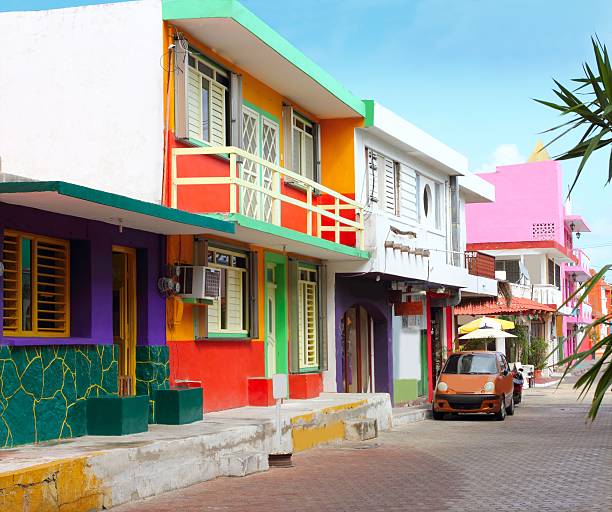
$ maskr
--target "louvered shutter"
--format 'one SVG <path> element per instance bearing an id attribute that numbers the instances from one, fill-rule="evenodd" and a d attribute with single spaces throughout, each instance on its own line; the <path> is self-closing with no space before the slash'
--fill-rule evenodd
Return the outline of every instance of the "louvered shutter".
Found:
<path id="1" fill-rule="evenodd" d="M 226 328 L 231 332 L 239 332 L 243 330 L 243 307 L 242 272 L 230 269 L 226 269 Z"/>
<path id="2" fill-rule="evenodd" d="M 18 275 L 18 237 L 11 235 L 5 233 L 3 239 L 3 253 L 2 262 L 4 266 L 3 287 L 3 327 L 4 335 L 10 335 L 16 333 L 19 328 L 19 298 Z"/>
<path id="3" fill-rule="evenodd" d="M 299 340 L 298 317 L 298 263 L 295 259 L 289 258 L 288 267 L 288 280 L 290 321 L 289 332 L 290 337 L 289 341 L 290 355 L 290 369 L 291 373 L 295 373 L 299 372 Z"/>
<path id="4" fill-rule="evenodd" d="M 396 167 L 393 161 L 384 157 L 380 157 L 381 165 L 384 162 L 383 174 L 384 178 L 382 194 L 383 199 L 382 206 L 385 211 L 392 214 L 396 214 L 396 203 L 397 199 L 396 188 Z"/>
<path id="5" fill-rule="evenodd" d="M 258 256 L 257 252 L 251 252 L 249 255 L 249 294 L 250 298 L 249 321 L 249 336 L 254 339 L 259 337 L 259 325 L 258 302 L 259 289 L 258 284 Z"/>
<path id="6" fill-rule="evenodd" d="M 318 266 L 318 273 L 318 342 L 319 364 L 319 369 L 323 371 L 328 369 L 328 350 L 327 311 L 327 270 L 326 266 Z"/>
<path id="7" fill-rule="evenodd" d="M 313 123 L 313 130 L 314 152 L 314 181 L 320 183 L 322 174 L 321 173 L 321 129 L 319 123 Z"/>
<path id="8" fill-rule="evenodd" d="M 242 147 L 242 105 L 243 101 L 242 92 L 242 76 L 232 72 L 230 82 L 230 100 L 231 126 L 229 142 L 230 145 L 238 147 Z"/>
<path id="9" fill-rule="evenodd" d="M 35 240 L 35 270 L 36 280 L 35 287 L 37 316 L 36 321 L 36 329 L 39 334 L 47 334 L 52 335 L 67 334 L 69 329 L 69 316 L 68 312 L 69 304 L 68 274 L 69 270 L 69 256 L 67 243 L 43 239 Z"/>
<path id="10" fill-rule="evenodd" d="M 191 138 L 201 140 L 203 139 L 202 130 L 202 90 L 201 77 L 188 66 L 187 81 L 187 99 L 186 103 L 187 107 L 187 128 L 188 137 Z"/>
<path id="11" fill-rule="evenodd" d="M 283 164 L 286 169 L 295 170 L 293 166 L 293 108 L 289 105 L 283 105 L 282 110 L 282 120 L 283 142 Z"/>
<path id="12" fill-rule="evenodd" d="M 378 158 L 376 153 L 369 149 L 367 149 L 368 183 L 368 202 L 378 202 L 379 191 L 378 190 Z"/>
<path id="13" fill-rule="evenodd" d="M 210 85 L 210 144 L 218 146 L 225 146 L 226 142 L 226 119 L 225 114 L 226 110 L 225 105 L 225 88 L 211 80 Z"/>
<path id="14" fill-rule="evenodd" d="M 188 53 L 185 40 L 177 40 L 174 50 L 174 127 L 175 138 L 186 139 L 188 136 L 187 124 L 188 126 L 188 119 L 186 106 L 188 66 L 187 61 Z"/>

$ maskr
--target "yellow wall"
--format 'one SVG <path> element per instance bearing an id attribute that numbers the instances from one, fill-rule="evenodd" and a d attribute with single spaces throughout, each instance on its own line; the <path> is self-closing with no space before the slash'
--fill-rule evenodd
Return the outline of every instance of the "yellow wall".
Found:
<path id="1" fill-rule="evenodd" d="M 243 99 L 277 118 L 280 128 L 280 165 L 285 166 L 283 159 L 283 144 L 282 111 L 283 103 L 291 104 L 295 110 L 309 119 L 320 124 L 321 128 L 321 154 L 322 184 L 344 194 L 354 194 L 354 128 L 363 126 L 363 119 L 357 118 L 322 120 L 277 92 L 245 71 L 226 60 L 198 41 L 188 33 L 181 31 L 192 45 L 200 52 L 227 69 L 241 74 L 243 82 Z M 168 121 L 170 130 L 174 130 L 173 87 L 173 76 L 169 87 L 170 102 L 169 117 Z M 171 35 L 175 30 L 170 24 L 164 23 L 164 32 L 166 44 L 164 50 L 173 42 Z M 164 81 L 164 95 L 166 91 L 166 75 Z"/>

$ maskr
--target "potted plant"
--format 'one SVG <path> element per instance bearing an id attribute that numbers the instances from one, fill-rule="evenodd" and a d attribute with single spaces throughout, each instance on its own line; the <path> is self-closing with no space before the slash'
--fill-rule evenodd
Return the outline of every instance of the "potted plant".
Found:
<path id="1" fill-rule="evenodd" d="M 543 370 L 546 366 L 548 354 L 548 345 L 545 339 L 541 337 L 536 337 L 531 340 L 528 352 L 528 364 L 534 365 L 534 374 L 535 378 L 540 378 Z"/>

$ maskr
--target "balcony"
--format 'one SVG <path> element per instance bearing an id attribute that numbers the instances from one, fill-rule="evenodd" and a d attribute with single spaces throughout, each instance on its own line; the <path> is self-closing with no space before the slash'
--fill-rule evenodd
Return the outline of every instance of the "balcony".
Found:
<path id="1" fill-rule="evenodd" d="M 572 316 L 567 320 L 571 323 L 583 324 L 587 324 L 591 323 L 593 319 L 592 310 L 592 306 L 585 302 L 578 304 L 576 300 L 571 300 L 568 304 L 572 311 Z"/>
<path id="2" fill-rule="evenodd" d="M 171 207 L 199 213 L 219 213 L 242 216 L 266 225 L 271 225 L 294 230 L 318 239 L 363 250 L 365 245 L 363 205 L 329 188 L 237 147 L 221 147 L 172 148 L 170 203 Z"/>
<path id="3" fill-rule="evenodd" d="M 563 303 L 563 296 L 562 291 L 555 286 L 550 284 L 540 284 L 528 285 L 513 283 L 511 285 L 511 289 L 513 296 L 529 299 L 537 302 L 543 304 L 556 306 L 558 309 Z M 562 314 L 571 314 L 571 307 L 564 306 L 559 312 Z"/>
<path id="4" fill-rule="evenodd" d="M 586 254 L 580 249 L 575 249 L 571 252 L 575 260 L 570 263 L 566 263 L 564 267 L 564 271 L 567 277 L 576 282 L 583 283 L 591 277 L 590 270 L 590 260 Z"/>
<path id="5" fill-rule="evenodd" d="M 465 266 L 469 274 L 476 276 L 485 277 L 491 279 L 495 279 L 495 257 L 476 251 L 465 251 Z"/>

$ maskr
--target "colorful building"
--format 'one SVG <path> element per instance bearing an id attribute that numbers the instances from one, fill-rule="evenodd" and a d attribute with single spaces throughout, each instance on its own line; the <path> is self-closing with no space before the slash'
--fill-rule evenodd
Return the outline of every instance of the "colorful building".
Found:
<path id="1" fill-rule="evenodd" d="M 534 318 L 530 323 L 532 336 L 542 337 L 548 341 L 551 352 L 562 340 L 562 346 L 550 362 L 554 364 L 557 360 L 574 352 L 580 337 L 578 326 L 590 322 L 590 306 L 585 303 L 576 310 L 571 303 L 561 307 L 574 290 L 577 284 L 589 278 L 587 258 L 583 252 L 574 248 L 574 237 L 590 231 L 582 217 L 571 214 L 569 202 L 565 207 L 563 200 L 562 170 L 559 163 L 551 159 L 539 143 L 527 163 L 497 167 L 495 172 L 479 174 L 481 178 L 496 186 L 496 199 L 494 203 L 467 205 L 466 216 L 468 249 L 481 251 L 495 257 L 495 268 L 497 277 L 510 283 L 513 296 L 560 308 L 556 317 L 545 322 L 543 318 Z"/>
<path id="2" fill-rule="evenodd" d="M 592 309 L 592 320 L 594 321 L 609 316 L 612 312 L 612 305 L 611 301 L 612 293 L 612 287 L 603 278 L 596 283 L 589 293 L 588 301 Z M 592 348 L 594 343 L 610 335 L 611 331 L 611 323 L 609 317 L 608 320 L 595 327 L 592 333 L 584 338 L 582 345 L 579 349 L 584 350 L 588 350 Z M 597 273 L 592 268 L 589 273 L 593 276 Z M 601 355 L 597 352 L 596 356 Z M 604 353 L 601 349 L 600 353 Z"/>

